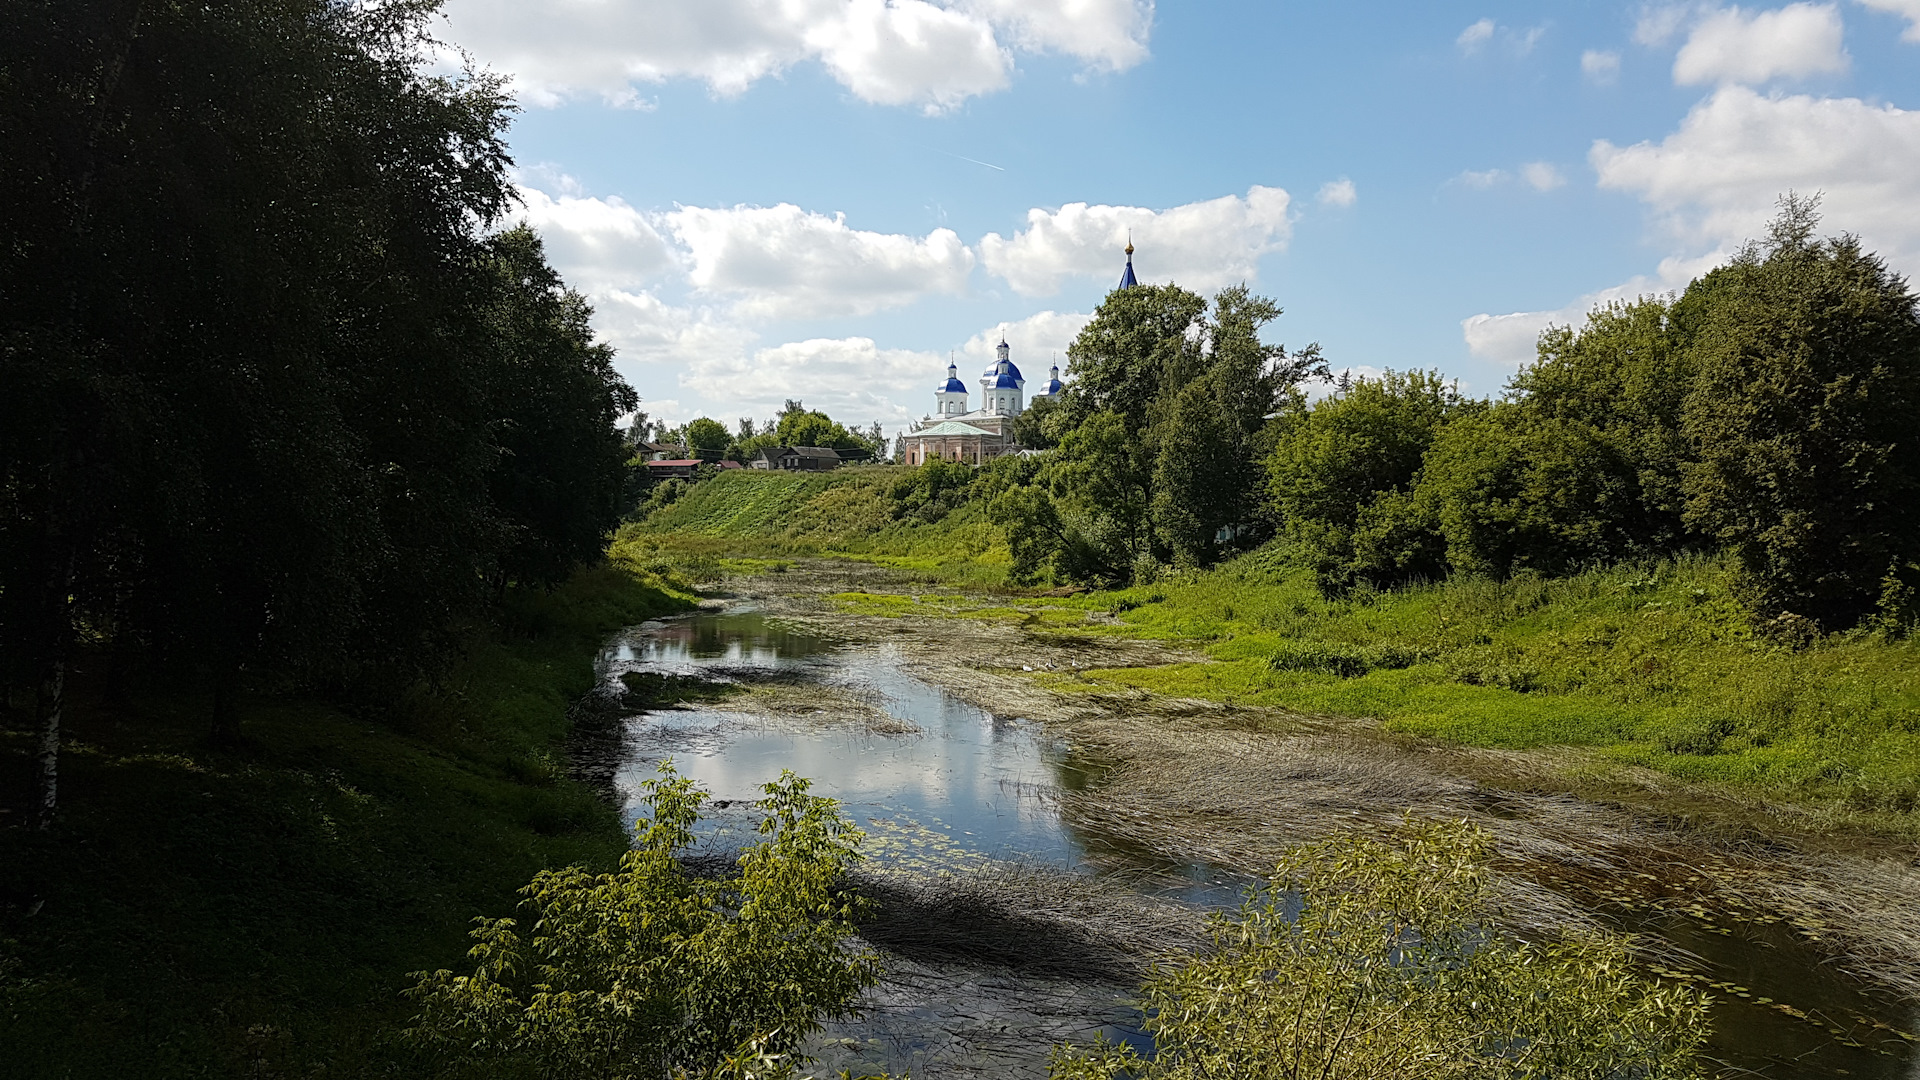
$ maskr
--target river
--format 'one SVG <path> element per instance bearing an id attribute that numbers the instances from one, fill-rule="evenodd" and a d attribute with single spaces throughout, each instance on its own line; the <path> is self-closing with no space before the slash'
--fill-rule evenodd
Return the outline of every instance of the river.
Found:
<path id="1" fill-rule="evenodd" d="M 1002 869 L 1083 879 L 1090 890 L 1126 890 L 1170 911 L 1201 912 L 1235 904 L 1248 879 L 1218 867 L 1173 857 L 1075 823 L 1060 797 L 1101 782 L 1103 763 L 1084 759 L 1048 726 L 989 711 L 921 675 L 914 651 L 896 640 L 870 640 L 744 606 L 631 628 L 607 642 L 598 669 L 610 687 L 635 670 L 783 689 L 748 709 L 730 701 L 653 710 L 624 719 L 611 784 L 630 821 L 641 814 L 639 787 L 668 758 L 714 796 L 702 844 L 722 853 L 751 835 L 760 785 L 789 768 L 835 799 L 869 837 L 865 846 L 872 868 L 907 878 L 946 871 L 962 874 Z M 1833 970 L 1815 949 L 1782 924 L 1609 910 L 1601 904 L 1588 912 L 1611 926 L 1664 939 L 1717 997 L 1709 1057 L 1744 1075 L 1920 1080 L 1920 1056 L 1902 1033 L 1916 1027 L 1914 1013 Z M 915 1077 L 1044 1075 L 1048 1046 L 1064 1039 L 1083 1043 L 1100 1034 L 1146 1046 L 1125 979 L 1019 963 L 980 963 L 903 948 L 861 1021 L 834 1026 L 812 1047 L 824 1068 L 911 1070 Z"/>

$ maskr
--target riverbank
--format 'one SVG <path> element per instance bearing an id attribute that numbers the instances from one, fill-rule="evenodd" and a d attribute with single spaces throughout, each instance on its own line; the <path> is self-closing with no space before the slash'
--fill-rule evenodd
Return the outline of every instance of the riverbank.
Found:
<path id="1" fill-rule="evenodd" d="M 1720 785 L 1682 782 L 1652 770 L 1599 761 L 1584 749 L 1452 746 L 1394 729 L 1378 719 L 1313 714 L 1265 702 L 1211 700 L 1148 690 L 1149 678 L 1213 664 L 1203 639 L 1148 632 L 1086 599 L 928 592 L 868 563 L 799 562 L 786 571 L 737 581 L 734 589 L 778 616 L 843 637 L 889 642 L 907 651 L 915 675 L 996 714 L 1033 719 L 1072 742 L 1076 758 L 1104 762 L 1103 782 L 1064 796 L 1058 810 L 1074 827 L 1139 850 L 1260 876 L 1287 846 L 1347 831 L 1386 833 L 1406 814 L 1473 821 L 1499 840 L 1501 890 L 1511 923 L 1527 934 L 1561 935 L 1599 926 L 1641 934 L 1650 967 L 1708 987 L 1721 1001 L 1715 1021 L 1732 1045 L 1768 1046 L 1788 1028 L 1824 1041 L 1833 1054 L 1907 1053 L 1920 994 L 1920 944 L 1909 915 L 1920 908 L 1920 875 L 1910 843 L 1797 805 L 1756 799 Z"/>
<path id="2" fill-rule="evenodd" d="M 410 971 L 455 965 L 470 944 L 465 933 L 475 912 L 511 910 L 517 890 L 540 868 L 572 864 L 608 869 L 628 846 L 627 823 L 587 784 L 571 779 L 563 751 L 570 706 L 593 685 L 592 659 L 606 633 L 692 604 L 681 583 L 611 566 L 584 571 L 551 593 L 509 594 L 500 625 L 475 634 L 436 677 L 394 699 L 358 705 L 256 691 L 241 698 L 243 745 L 229 749 L 207 745 L 204 698 L 158 679 L 137 682 L 105 657 L 82 657 L 72 680 L 59 828 L 45 835 L 22 828 L 31 756 L 30 712 L 10 709 L 0 740 L 0 791 L 7 792 L 0 845 L 0 1036 L 10 1076 L 113 1077 L 430 1075 L 393 1037 L 412 1012 L 401 993 Z"/>

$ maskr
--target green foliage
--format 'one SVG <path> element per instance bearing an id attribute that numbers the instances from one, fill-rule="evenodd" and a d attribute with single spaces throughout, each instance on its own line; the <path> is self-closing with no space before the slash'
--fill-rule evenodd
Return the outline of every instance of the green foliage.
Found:
<path id="1" fill-rule="evenodd" d="M 1436 523 L 1426 508 L 1408 499 L 1426 452 L 1444 427 L 1485 407 L 1463 398 L 1435 372 L 1387 372 L 1381 378 L 1353 380 L 1345 391 L 1322 399 L 1307 409 L 1296 396 L 1265 461 L 1268 491 L 1286 534 L 1329 591 L 1340 591 L 1362 581 L 1377 585 L 1445 575 Z"/>
<path id="2" fill-rule="evenodd" d="M 514 580 L 551 585 L 593 552 L 617 519 L 621 456 L 610 421 L 634 403 L 589 332 L 586 305 L 562 288 L 527 230 L 489 235 L 512 204 L 504 132 L 512 107 L 499 78 L 441 73 L 429 35 L 433 4 L 250 0 L 194 5 L 71 4 L 26 0 L 0 8 L 0 193 L 0 294 L 0 571 L 0 652 L 46 684 L 83 633 L 207 674 L 217 698 L 213 727 L 231 739 L 231 700 L 242 672 L 334 686 L 381 668 L 420 672 Z"/>
<path id="3" fill-rule="evenodd" d="M 1490 903 L 1487 864 L 1494 852 L 1491 837 L 1467 824 L 1407 821 L 1392 846 L 1353 836 L 1293 849 L 1279 862 L 1268 886 L 1253 893 L 1237 913 L 1213 917 L 1211 954 L 1153 973 L 1143 991 L 1157 1055 L 1149 1061 L 1126 1047 L 1057 1050 L 1048 1075 L 1058 1080 L 1169 1080 L 1424 1077 L 1480 1080 L 1554 1078 L 1673 1080 L 1698 1076 L 1695 1054 L 1706 1033 L 1706 1003 L 1691 987 L 1656 985 L 1637 973 L 1624 938 L 1601 936 L 1556 943 L 1522 943 L 1499 931 Z"/>
<path id="4" fill-rule="evenodd" d="M 808 794 L 809 782 L 788 773 L 763 788 L 761 840 L 739 857 L 740 874 L 720 881 L 691 877 L 677 858 L 691 844 L 705 794 L 667 765 L 644 787 L 651 817 L 640 823 L 640 840 L 615 873 L 595 875 L 576 867 L 540 873 L 523 891 L 530 920 L 526 934 L 513 919 L 477 919 L 472 975 L 424 971 L 412 993 L 423 1008 L 413 1035 L 443 1052 L 484 1067 L 490 1077 L 508 1071 L 621 1078 L 666 1078 L 681 1070 L 706 1071 L 747 1045 L 758 1055 L 789 1053 L 826 1018 L 848 1016 L 859 993 L 877 981 L 875 956 L 850 949 L 856 898 L 839 888 L 842 875 L 855 863 L 860 835 L 839 815 L 837 802 Z"/>
<path id="5" fill-rule="evenodd" d="M 542 868 L 576 863 L 611 868 L 629 844 L 617 812 L 588 785 L 569 780 L 564 761 L 570 707 L 594 686 L 593 659 L 609 632 L 691 606 L 653 578 L 598 565 L 551 589 L 508 587 L 500 626 L 475 634 L 429 678 L 359 706 L 287 696 L 240 695 L 248 744 L 227 752 L 206 741 L 206 696 L 188 679 L 92 653 L 73 679 L 68 722 L 79 745 L 66 758 L 62 786 L 73 792 L 55 832 L 0 828 L 0 867 L 8 901 L 0 904 L 0 938 L 19 966 L 0 978 L 0 1038 L 7 1076 L 108 1080 L 198 1080 L 210 1076 L 435 1076 L 392 1036 L 411 1015 L 396 993 L 412 970 L 451 965 L 464 953 L 467 916 L 510 906 L 517 890 Z M 0 789 L 27 775 L 33 749 L 17 713 L 0 723 Z M 30 919 L 20 897 L 36 897 L 45 907 Z"/>
<path id="6" fill-rule="evenodd" d="M 733 445 L 734 439 L 723 424 L 710 418 L 702 417 L 690 422 L 685 429 L 686 445 L 691 449 L 708 451 L 718 453 L 723 452 Z"/>
<path id="7" fill-rule="evenodd" d="M 965 464 L 934 458 L 895 481 L 888 494 L 892 504 L 892 516 L 896 519 L 910 518 L 928 524 L 936 522 L 967 501 L 975 478 L 975 469 Z"/>
<path id="8" fill-rule="evenodd" d="M 1280 314 L 1278 306 L 1239 287 L 1223 290 L 1212 302 L 1173 286 L 1146 286 L 1113 291 L 1070 349 L 1076 379 L 1068 391 L 1028 423 L 1036 442 L 1053 447 L 1046 463 L 1031 479 L 996 491 L 989 513 L 1007 536 L 1018 582 L 1050 577 L 1110 583 L 1150 578 L 1162 565 L 1203 566 L 1259 537 L 1264 522 L 1254 481 L 1267 423 L 1283 391 L 1307 373 L 1324 369 L 1315 346 L 1296 353 L 1259 341 L 1258 330 Z"/>
<path id="9" fill-rule="evenodd" d="M 1524 570 L 1506 580 L 1461 576 L 1391 591 L 1356 590 L 1329 598 L 1279 543 L 1200 574 L 1172 576 L 1154 586 L 1052 602 L 1120 615 L 1115 632 L 1191 643 L 1210 655 L 1210 662 L 1090 672 L 1070 685 L 1137 687 L 1165 695 L 1318 714 L 1373 718 L 1389 730 L 1453 743 L 1504 748 L 1584 747 L 1577 770 L 1589 779 L 1619 765 L 1825 807 L 1896 835 L 1911 836 L 1920 795 L 1920 641 L 1875 627 L 1782 646 L 1755 627 L 1740 598 L 1738 565 L 1727 555 L 1620 564 L 1555 578 Z"/>
<path id="10" fill-rule="evenodd" d="M 1685 472 L 1688 521 L 1732 550 L 1741 562 L 1748 601 L 1763 621 L 1790 612 L 1833 629 L 1850 627 L 1874 611 L 1886 573 L 1920 558 L 1920 441 L 1912 437 L 1920 410 L 1920 312 L 1904 281 L 1849 236 L 1819 240 L 1813 201 L 1788 197 L 1764 244 L 1755 244 L 1690 288 L 1704 306 L 1697 350 L 1699 374 L 1685 404 L 1684 428 L 1699 457 Z"/>

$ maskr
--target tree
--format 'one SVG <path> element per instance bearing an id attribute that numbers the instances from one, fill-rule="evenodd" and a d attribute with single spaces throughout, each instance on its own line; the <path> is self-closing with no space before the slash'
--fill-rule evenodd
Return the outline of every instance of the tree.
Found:
<path id="1" fill-rule="evenodd" d="M 638 397 L 613 369 L 611 347 L 593 342 L 590 307 L 579 294 L 567 289 L 547 264 L 539 237 L 524 225 L 491 238 L 488 243 L 495 293 L 486 319 L 478 324 L 478 347 L 499 350 L 487 367 L 491 377 L 486 411 L 494 416 L 498 450 L 490 484 L 492 501 L 507 541 L 498 557 L 499 579 L 550 586 L 599 553 L 624 506 L 629 450 L 612 424 L 617 417 L 638 407 Z"/>
<path id="2" fill-rule="evenodd" d="M 1788 195 L 1763 242 L 1750 244 L 1730 263 L 1691 285 L 1681 303 L 1697 301 L 1702 313 L 1692 357 L 1699 373 L 1685 402 L 1682 427 L 1698 458 L 1685 469 L 1686 522 L 1727 546 L 1739 560 L 1747 599 L 1761 621 L 1791 613 L 1832 629 L 1851 627 L 1874 609 L 1889 573 L 1899 575 L 1920 558 L 1920 439 L 1915 439 L 1915 417 L 1920 414 L 1920 312 L 1906 282 L 1850 235 L 1819 239 L 1816 200 Z"/>
<path id="3" fill-rule="evenodd" d="M 735 441 L 721 422 L 705 417 L 701 417 L 690 422 L 685 429 L 686 444 L 690 450 L 698 450 L 717 454 L 724 453 Z"/>
<path id="4" fill-rule="evenodd" d="M 1268 494 L 1283 531 L 1312 566 L 1323 588 L 1338 591 L 1363 581 L 1378 585 L 1445 573 L 1440 544 L 1430 521 L 1421 518 L 1409 497 L 1425 456 L 1442 427 L 1483 407 L 1465 399 L 1436 372 L 1388 372 L 1377 378 L 1352 378 L 1347 393 L 1328 396 L 1309 407 L 1297 396 L 1279 422 L 1273 446 L 1265 459 Z"/>
<path id="5" fill-rule="evenodd" d="M 1407 822 L 1391 845 L 1352 836 L 1294 849 L 1284 856 L 1267 886 L 1254 892 L 1237 913 L 1213 916 L 1211 952 L 1155 972 L 1144 986 L 1144 1012 L 1157 1049 L 1151 1061 L 1124 1047 L 1059 1048 L 1048 1074 L 1056 1080 L 1275 1080 L 1410 1077 L 1517 1080 L 1539 1077 L 1683 1080 L 1699 1076 L 1695 1056 L 1706 1032 L 1706 1001 L 1690 987 L 1658 985 L 1637 974 L 1626 939 L 1604 934 L 1558 943 L 1521 943 L 1500 930 L 1488 898 L 1491 837 L 1465 823 Z"/>
<path id="6" fill-rule="evenodd" d="M 702 1074 L 745 1045 L 774 1054 L 790 1053 L 827 1018 L 850 1016 L 857 996 L 877 980 L 875 955 L 853 946 L 858 900 L 841 887 L 841 877 L 857 860 L 860 835 L 839 813 L 835 801 L 809 794 L 809 782 L 788 772 L 763 787 L 761 840 L 738 857 L 739 875 L 722 880 L 689 876 L 678 858 L 693 842 L 701 804 L 708 796 L 667 764 L 643 788 L 650 813 L 617 873 L 594 875 L 576 867 L 542 872 L 522 891 L 530 918 L 525 933 L 513 918 L 476 920 L 473 974 L 421 971 L 411 992 L 422 1010 L 410 1035 L 429 1047 L 497 1074 L 502 1067 L 535 1069 L 539 1075 L 601 1076 L 616 1080 L 664 1080 L 683 1069 Z"/>
<path id="7" fill-rule="evenodd" d="M 1295 353 L 1259 340 L 1259 329 L 1281 313 L 1276 305 L 1239 287 L 1224 290 L 1210 302 L 1172 285 L 1115 290 L 1068 350 L 1077 376 L 1073 386 L 1014 431 L 1054 445 L 1035 481 L 1043 493 L 1006 492 L 996 497 L 991 516 L 1007 531 L 1016 554 L 1014 574 L 1024 580 L 1046 573 L 1092 581 L 1119 582 L 1149 575 L 1162 563 L 1207 566 L 1227 547 L 1255 539 L 1260 509 L 1252 490 L 1268 417 L 1277 407 L 1284 387 L 1323 367 L 1316 345 Z"/>
<path id="8" fill-rule="evenodd" d="M 0 8 L 0 194 L 0 386 L 0 649 L 11 670 L 41 687 L 46 820 L 51 820 L 65 669 L 79 631 L 205 679 L 214 737 L 236 739 L 235 690 L 252 673 L 333 687 L 371 671 L 417 673 L 486 602 L 503 575 L 539 579 L 596 542 L 616 490 L 620 454 L 610 419 L 634 404 L 586 330 L 586 307 L 558 286 L 529 235 L 488 236 L 512 199 L 503 132 L 511 107 L 498 78 L 438 72 L 427 1 L 350 5 L 323 0 L 230 0 L 198 5 L 24 1 Z"/>

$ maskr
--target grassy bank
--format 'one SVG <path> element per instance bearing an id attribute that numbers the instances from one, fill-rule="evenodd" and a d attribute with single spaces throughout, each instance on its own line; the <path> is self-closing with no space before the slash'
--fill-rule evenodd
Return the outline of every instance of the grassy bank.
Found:
<path id="1" fill-rule="evenodd" d="M 1596 779 L 1625 767 L 1839 811 L 1859 822 L 1906 835 L 1920 790 L 1920 644 L 1867 632 L 1830 636 L 1797 649 L 1759 640 L 1731 594 L 1730 567 L 1719 559 L 1692 559 L 1597 570 L 1555 580 L 1524 576 L 1503 582 L 1468 577 L 1403 590 L 1329 599 L 1271 548 L 1202 574 L 1176 575 L 1156 585 L 1058 600 L 846 594 L 838 602 L 864 614 L 1019 618 L 1037 631 L 1154 638 L 1197 645 L 1208 662 L 1040 676 L 1062 691 L 1138 688 L 1159 694 L 1378 720 L 1388 732 L 1458 745 L 1506 749 L 1581 748 L 1563 767 Z"/>
<path id="2" fill-rule="evenodd" d="M 1135 688 L 1160 694 L 1369 719 L 1396 736 L 1491 749 L 1577 748 L 1559 763 L 1563 772 L 1590 781 L 1638 770 L 1841 814 L 1875 829 L 1911 834 L 1920 780 L 1920 645 L 1871 632 L 1834 635 L 1793 647 L 1761 639 L 1733 595 L 1730 563 L 1710 556 L 1619 566 L 1550 579 L 1524 574 L 1504 582 L 1474 577 L 1331 599 L 1276 545 L 1203 572 L 1176 573 L 1153 585 L 1067 598 L 1019 597 L 1005 585 L 1006 549 L 976 500 L 929 524 L 893 518 L 887 491 L 904 469 L 861 469 L 824 475 L 736 474 L 716 479 L 621 535 L 620 548 L 641 565 L 705 559 L 709 569 L 751 574 L 777 568 L 781 555 L 841 555 L 897 566 L 938 594 L 848 594 L 839 603 L 858 613 L 1017 620 L 1039 631 L 1156 638 L 1196 645 L 1208 662 L 1046 677 L 1063 689 Z"/>
<path id="3" fill-rule="evenodd" d="M 0 828 L 0 1038 L 9 1075 L 32 1077 L 360 1076 L 424 1074 L 391 1035 L 410 1013 L 399 993 L 410 970 L 453 965 L 465 951 L 468 920 L 476 912 L 509 910 L 516 890 L 542 867 L 578 863 L 606 869 L 626 846 L 625 828 L 609 805 L 567 777 L 562 753 L 569 705 L 591 686 L 594 649 L 611 629 L 688 606 L 689 597 L 667 582 L 603 565 L 551 592 L 509 596 L 503 625 L 475 637 L 434 683 L 370 709 L 258 693 L 242 698 L 244 747 L 220 751 L 205 744 L 207 701 L 197 693 L 159 684 L 134 684 L 104 658 L 82 658 L 74 677 L 60 826 L 51 834 Z M 9 823 L 23 820 L 30 758 L 29 715 L 9 711 L 0 758 Z"/>
<path id="4" fill-rule="evenodd" d="M 894 483 L 914 470 L 904 467 L 870 466 L 813 474 L 744 470 L 725 473 L 696 485 L 678 501 L 621 530 L 613 548 L 614 555 L 640 566 L 750 572 L 767 569 L 782 556 L 840 556 L 887 565 L 922 580 L 952 582 L 977 588 L 1001 585 L 1010 562 L 1004 536 L 986 520 L 983 505 L 976 499 L 932 521 L 894 518 L 895 504 L 888 494 Z"/>

